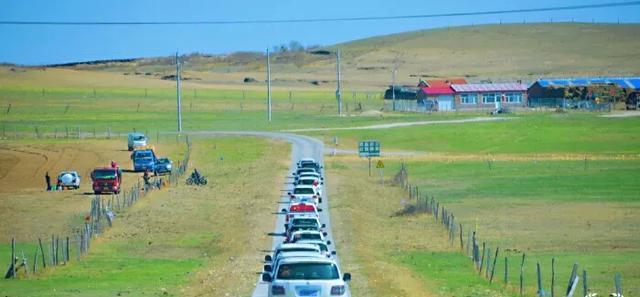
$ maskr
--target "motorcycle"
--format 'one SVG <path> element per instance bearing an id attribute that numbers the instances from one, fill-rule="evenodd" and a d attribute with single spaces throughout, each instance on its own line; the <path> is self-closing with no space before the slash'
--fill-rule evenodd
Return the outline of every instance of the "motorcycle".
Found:
<path id="1" fill-rule="evenodd" d="M 189 185 L 194 185 L 203 186 L 207 184 L 208 182 L 207 178 L 198 174 L 192 174 L 188 179 L 187 177 L 186 184 Z"/>

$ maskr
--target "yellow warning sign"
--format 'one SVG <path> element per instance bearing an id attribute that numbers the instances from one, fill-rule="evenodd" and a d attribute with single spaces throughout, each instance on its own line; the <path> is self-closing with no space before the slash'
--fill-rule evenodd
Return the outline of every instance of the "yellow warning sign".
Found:
<path id="1" fill-rule="evenodd" d="M 384 164 L 382 160 L 378 160 L 376 167 L 377 168 L 381 169 L 384 168 Z"/>

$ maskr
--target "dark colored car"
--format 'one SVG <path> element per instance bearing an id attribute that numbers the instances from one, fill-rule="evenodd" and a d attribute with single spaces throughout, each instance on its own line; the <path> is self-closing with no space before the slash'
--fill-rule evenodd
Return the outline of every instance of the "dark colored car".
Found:
<path id="1" fill-rule="evenodd" d="M 172 168 L 172 163 L 170 159 L 166 158 L 160 158 L 155 162 L 154 173 L 157 175 L 167 174 L 171 174 Z"/>

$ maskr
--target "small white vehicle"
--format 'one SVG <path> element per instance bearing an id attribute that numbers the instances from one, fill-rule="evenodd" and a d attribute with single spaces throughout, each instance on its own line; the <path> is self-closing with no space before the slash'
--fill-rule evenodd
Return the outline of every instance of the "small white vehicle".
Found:
<path id="1" fill-rule="evenodd" d="M 322 196 L 323 183 L 320 179 L 315 177 L 309 176 L 305 176 L 303 177 L 302 177 L 296 181 L 296 185 L 309 185 L 314 187 L 314 189 L 318 196 Z"/>
<path id="2" fill-rule="evenodd" d="M 323 201 L 319 194 L 316 190 L 315 186 L 311 185 L 297 185 L 292 192 L 287 192 L 292 201 L 299 202 L 306 202 L 313 203 L 317 205 Z"/>
<path id="3" fill-rule="evenodd" d="M 351 279 L 350 273 L 345 273 L 342 277 L 337 264 L 334 260 L 323 257 L 296 257 L 282 259 L 274 268 L 272 273 L 262 273 L 262 281 L 271 283 L 268 296 L 270 297 L 275 296 L 296 297 L 303 296 L 326 297 L 337 296 L 350 297 L 351 295 L 348 287 L 348 283 Z"/>
<path id="4" fill-rule="evenodd" d="M 80 186 L 80 177 L 76 171 L 63 171 L 58 175 L 57 180 L 57 186 L 60 186 L 63 190 L 64 188 L 71 189 L 78 189 Z"/>
<path id="5" fill-rule="evenodd" d="M 128 134 L 128 151 L 132 151 L 139 148 L 143 148 L 147 147 L 147 138 L 144 134 L 135 132 Z"/>

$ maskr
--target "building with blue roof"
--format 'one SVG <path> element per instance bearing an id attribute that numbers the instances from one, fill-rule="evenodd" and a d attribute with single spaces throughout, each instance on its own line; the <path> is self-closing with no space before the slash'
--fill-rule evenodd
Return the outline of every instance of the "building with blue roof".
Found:
<path id="1" fill-rule="evenodd" d="M 534 99 L 564 98 L 566 89 L 571 88 L 582 87 L 586 88 L 593 85 L 600 84 L 615 85 L 623 90 L 624 93 L 628 95 L 636 92 L 640 92 L 640 77 L 586 77 L 582 78 L 566 78 L 544 79 L 539 79 L 530 86 L 528 90 L 528 98 Z"/>

